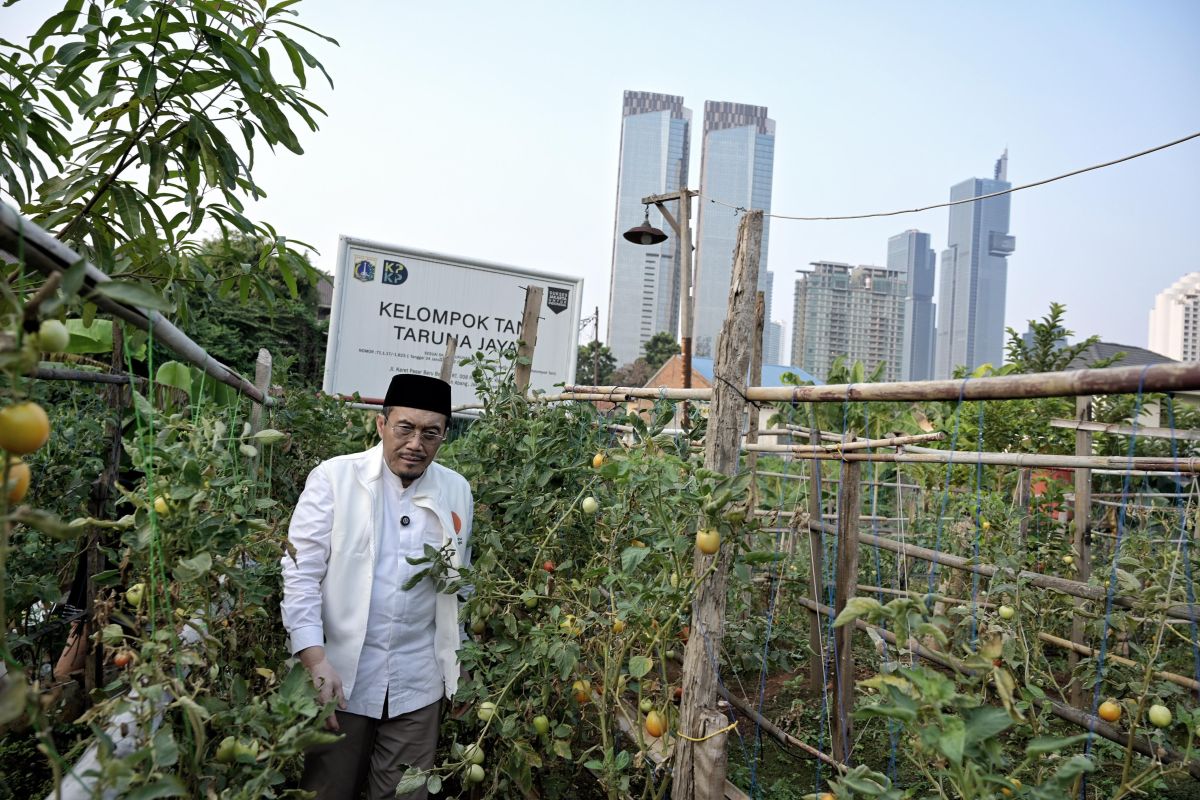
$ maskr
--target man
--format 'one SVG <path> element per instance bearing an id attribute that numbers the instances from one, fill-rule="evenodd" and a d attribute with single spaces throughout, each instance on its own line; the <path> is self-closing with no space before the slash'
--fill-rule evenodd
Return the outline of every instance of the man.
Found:
<path id="1" fill-rule="evenodd" d="M 433 766 L 442 697 L 452 697 L 459 679 L 457 652 L 461 640 L 457 596 L 440 592 L 428 576 L 407 591 L 400 587 L 429 564 L 409 565 L 406 557 L 423 557 L 426 544 L 445 551 L 452 571 L 468 564 L 473 505 L 470 489 L 462 475 L 433 462 L 450 420 L 450 385 L 438 379 L 405 373 L 392 378 L 376 426 L 381 443 L 364 452 L 334 458 L 318 465 L 310 474 L 293 514 L 288 534 L 296 555 L 283 557 L 283 621 L 291 639 L 291 649 L 310 673 L 323 701 L 337 700 L 337 708 L 325 726 L 344 735 L 338 742 L 308 752 L 301 785 L 322 800 L 356 799 L 364 785 L 371 800 L 391 799 L 406 766 Z M 407 797 L 424 800 L 423 789 Z"/>

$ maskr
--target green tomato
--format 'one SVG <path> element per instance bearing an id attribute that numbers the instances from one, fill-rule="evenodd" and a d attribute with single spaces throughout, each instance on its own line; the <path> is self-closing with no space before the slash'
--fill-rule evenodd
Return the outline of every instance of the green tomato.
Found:
<path id="1" fill-rule="evenodd" d="M 66 327 L 61 321 L 54 319 L 43 320 L 37 334 L 38 345 L 42 351 L 50 353 L 58 353 L 66 350 L 70 340 L 70 334 Z"/>
<path id="2" fill-rule="evenodd" d="M 237 755 L 238 743 L 234 736 L 227 736 L 220 742 L 215 756 L 217 761 L 221 763 L 231 763 L 236 760 Z"/>
<path id="3" fill-rule="evenodd" d="M 144 597 L 144 593 L 145 587 L 143 583 L 138 583 L 129 587 L 125 593 L 125 598 L 128 603 L 136 608 L 140 606 Z"/>
<path id="4" fill-rule="evenodd" d="M 532 721 L 533 727 L 538 734 L 543 735 L 547 734 L 550 728 L 550 723 L 548 719 L 545 715 L 537 715 Z"/>
<path id="5" fill-rule="evenodd" d="M 490 701 L 486 701 L 481 703 L 477 712 L 478 719 L 484 722 L 490 721 L 495 714 L 497 707 L 495 703 Z"/>
<path id="6" fill-rule="evenodd" d="M 1148 711 L 1148 718 L 1151 723 L 1158 728 L 1164 728 L 1170 725 L 1172 721 L 1172 713 L 1167 707 L 1160 704 L 1153 704 Z"/>
<path id="7" fill-rule="evenodd" d="M 581 504 L 581 508 L 584 513 L 589 515 L 593 515 L 597 513 L 599 506 L 598 501 L 593 497 L 589 496 L 584 498 Z"/>
<path id="8" fill-rule="evenodd" d="M 649 698 L 642 698 L 639 704 L 639 708 L 642 713 L 647 713 L 653 709 L 653 701 Z"/>
<path id="9" fill-rule="evenodd" d="M 485 758 L 485 754 L 482 748 L 476 743 L 471 743 L 464 748 L 463 755 L 465 760 L 474 765 L 483 765 Z"/>
<path id="10" fill-rule="evenodd" d="M 999 616 L 1005 620 L 1011 620 L 1015 615 L 1015 609 L 1008 605 L 1001 605 L 998 610 Z"/>
<path id="11" fill-rule="evenodd" d="M 485 772 L 482 766 L 478 764 L 473 764 L 467 769 L 465 779 L 467 784 L 474 784 L 481 783 L 485 777 Z"/>

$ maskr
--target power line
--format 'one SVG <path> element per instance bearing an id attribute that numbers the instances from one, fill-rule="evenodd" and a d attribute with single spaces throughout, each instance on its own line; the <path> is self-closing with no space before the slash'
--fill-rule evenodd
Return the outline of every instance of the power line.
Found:
<path id="1" fill-rule="evenodd" d="M 1080 174 L 1115 165 L 1175 146 L 1196 138 L 1200 137 L 1200 131 L 1185 137 L 1126 156 L 1105 162 L 1078 169 L 1049 178 L 1012 187 L 1006 190 L 991 193 L 961 200 L 928 205 L 915 208 L 853 215 L 829 216 L 798 216 L 778 214 L 764 214 L 772 218 L 800 221 L 839 221 L 894 216 L 915 213 L 969 203 L 1013 193 L 1022 190 L 1047 184 Z M 743 212 L 748 209 L 696 193 L 701 197 L 712 203 L 733 209 L 737 212 Z"/>

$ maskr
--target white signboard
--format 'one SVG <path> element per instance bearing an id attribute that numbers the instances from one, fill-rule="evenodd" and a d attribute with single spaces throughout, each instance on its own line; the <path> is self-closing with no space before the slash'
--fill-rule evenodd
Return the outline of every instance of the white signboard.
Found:
<path id="1" fill-rule="evenodd" d="M 557 383 L 574 381 L 583 280 L 341 236 L 339 246 L 323 387 L 326 393 L 348 396 L 358 392 L 366 402 L 381 401 L 393 373 L 406 372 L 438 376 L 449 336 L 458 337 L 456 361 L 480 351 L 493 355 L 515 348 L 520 337 L 527 285 L 544 287 L 530 387 L 550 391 Z M 477 402 L 469 368 L 456 366 L 451 381 L 454 406 Z"/>

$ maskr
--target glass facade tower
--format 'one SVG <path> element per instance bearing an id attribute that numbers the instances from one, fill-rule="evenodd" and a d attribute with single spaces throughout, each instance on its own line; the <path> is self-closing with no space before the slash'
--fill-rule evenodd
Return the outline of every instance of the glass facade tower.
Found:
<path id="1" fill-rule="evenodd" d="M 1003 360 L 1007 267 L 1007 257 L 1015 251 L 1015 238 L 1009 234 L 1010 194 L 950 207 L 947 247 L 943 252 L 938 308 L 937 339 L 934 378 L 952 378 L 956 367 L 964 366 L 971 371 L 985 362 L 1000 366 Z M 1007 180 L 1007 154 L 1006 150 L 996 165 L 993 179 L 969 179 L 951 187 L 951 201 L 963 200 L 1010 189 L 1012 185 Z"/>
<path id="2" fill-rule="evenodd" d="M 658 332 L 665 331 L 678 338 L 680 253 L 677 246 L 678 238 L 671 230 L 665 243 L 652 246 L 634 245 L 623 238 L 621 233 L 641 223 L 644 215 L 643 196 L 677 191 L 686 184 L 689 159 L 691 111 L 683 106 L 683 97 L 626 90 L 623 101 L 621 137 L 608 313 L 608 345 L 620 366 L 629 363 L 643 355 L 643 344 Z M 652 217 L 652 225 L 666 225 Z"/>
<path id="3" fill-rule="evenodd" d="M 906 275 L 907 284 L 900 375 L 900 380 L 927 380 L 933 377 L 935 346 L 935 318 L 936 305 L 933 301 L 935 288 L 935 254 L 930 244 L 930 234 L 915 230 L 909 230 L 888 239 L 887 269 Z"/>
<path id="4" fill-rule="evenodd" d="M 775 135 L 775 121 L 768 118 L 767 108 L 728 102 L 707 101 L 705 105 L 700 187 L 703 196 L 748 209 L 760 209 L 769 214 L 771 205 Z M 729 207 L 701 201 L 698 210 L 696 266 L 695 270 L 693 352 L 699 356 L 713 356 L 726 312 L 740 215 Z M 767 259 L 770 217 L 764 219 L 759 268 L 758 288 L 766 293 L 768 303 L 772 297 Z M 772 313 L 768 304 L 767 320 Z"/>

